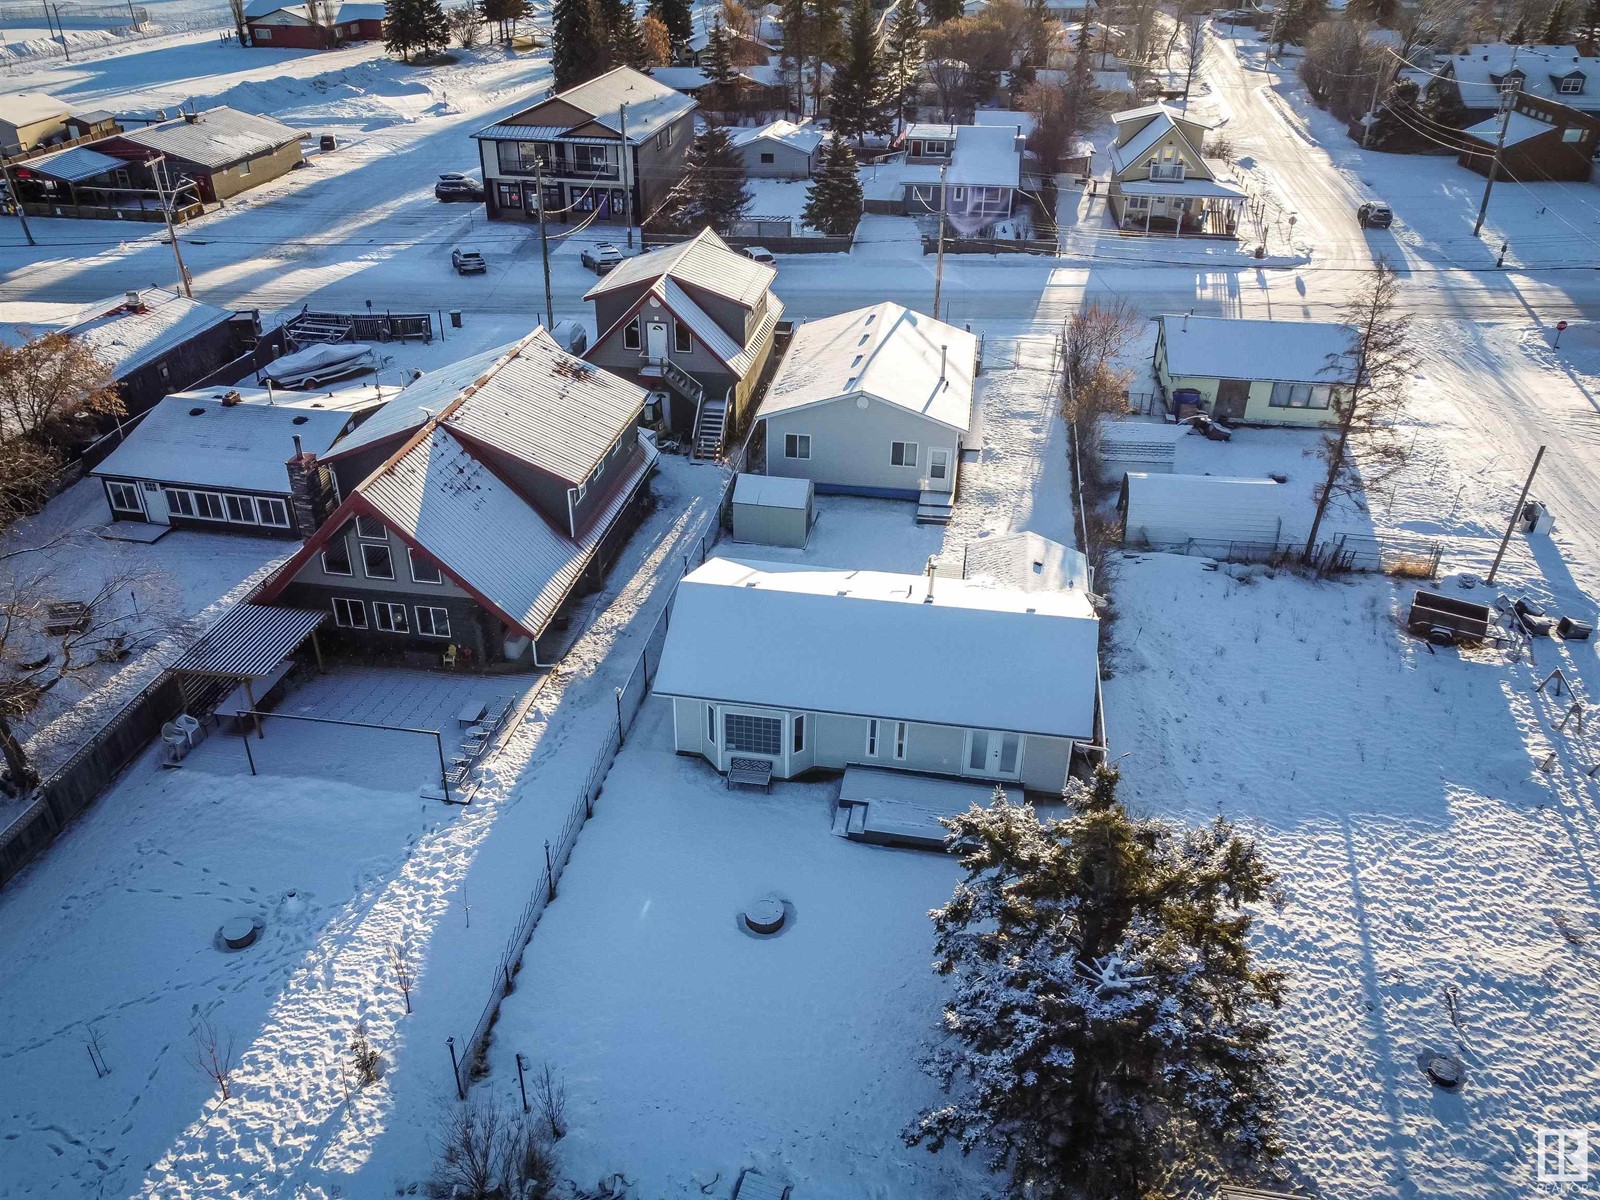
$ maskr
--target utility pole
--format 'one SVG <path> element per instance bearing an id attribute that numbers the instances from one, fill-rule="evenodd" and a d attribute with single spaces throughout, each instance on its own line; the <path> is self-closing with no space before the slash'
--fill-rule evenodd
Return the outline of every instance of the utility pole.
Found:
<path id="1" fill-rule="evenodd" d="M 933 315 L 936 320 L 941 319 L 939 313 L 942 284 L 942 272 L 944 257 L 945 223 L 947 205 L 945 181 L 947 167 L 941 165 L 940 174 L 940 199 L 935 288 L 933 300 Z"/>
<path id="2" fill-rule="evenodd" d="M 549 252 L 546 229 L 545 196 L 542 180 L 542 156 L 535 155 L 535 173 L 537 193 L 539 230 L 545 289 L 547 325 L 547 330 L 553 330 L 553 306 Z"/>
<path id="3" fill-rule="evenodd" d="M 1362 143 L 1363 150 L 1368 147 L 1372 125 L 1375 123 L 1379 92 L 1383 82 L 1383 74 L 1380 70 L 1375 76 L 1374 86 L 1366 121 L 1363 128 Z"/>
<path id="4" fill-rule="evenodd" d="M 22 199 L 18 193 L 11 171 L 11 166 L 6 156 L 0 152 L 0 173 L 3 173 L 8 196 L 15 207 L 17 215 L 28 244 L 33 247 L 37 244 L 27 220 Z"/>
<path id="5" fill-rule="evenodd" d="M 1498 131 L 1496 144 L 1487 176 L 1485 188 L 1473 232 L 1474 237 L 1478 237 L 1485 219 L 1491 192 L 1499 167 L 1510 118 L 1513 110 L 1516 91 L 1503 92 L 1501 99 L 1502 109 L 1500 127 Z M 1517 49 L 1514 45 L 1511 60 L 1511 66 L 1508 71 L 1515 69 Z"/>
<path id="6" fill-rule="evenodd" d="M 633 203 L 631 173 L 630 169 L 632 157 L 627 135 L 627 103 L 623 102 L 619 108 L 619 130 L 621 138 L 622 174 L 625 195 L 626 243 L 629 249 L 633 248 Z"/>
<path id="7" fill-rule="evenodd" d="M 1486 584 L 1493 584 L 1499 567 L 1517 522 L 1520 518 L 1533 481 L 1541 463 L 1546 447 L 1542 444 L 1538 449 L 1535 459 L 1514 509 L 1486 580 Z"/>
<path id="8" fill-rule="evenodd" d="M 180 285 L 185 296 L 193 299 L 191 280 L 185 264 L 182 259 L 176 231 L 171 218 L 171 204 L 168 192 L 164 186 L 164 177 L 166 162 L 164 156 L 158 156 L 147 161 L 146 165 L 150 168 L 157 190 L 166 227 L 176 263 Z"/>
<path id="9" fill-rule="evenodd" d="M 68 40 L 65 35 L 65 29 L 61 19 L 59 4 L 54 4 L 56 25 L 60 33 L 60 38 L 65 61 L 71 63 L 70 51 Z"/>

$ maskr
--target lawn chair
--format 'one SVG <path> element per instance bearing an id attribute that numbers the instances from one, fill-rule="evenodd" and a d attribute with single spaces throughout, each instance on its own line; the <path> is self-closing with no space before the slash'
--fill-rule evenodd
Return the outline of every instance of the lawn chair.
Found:
<path id="1" fill-rule="evenodd" d="M 165 768 L 174 768 L 180 765 L 192 746 L 187 732 L 172 722 L 168 722 L 163 725 L 161 733 L 163 745 L 161 765 Z"/>
<path id="2" fill-rule="evenodd" d="M 508 715 L 511 706 L 510 701 L 501 701 L 490 704 L 481 720 L 481 725 L 490 730 L 498 730 Z"/>
<path id="3" fill-rule="evenodd" d="M 448 645 L 442 655 L 442 664 L 446 669 L 455 668 L 457 661 L 457 646 L 453 643 Z"/>

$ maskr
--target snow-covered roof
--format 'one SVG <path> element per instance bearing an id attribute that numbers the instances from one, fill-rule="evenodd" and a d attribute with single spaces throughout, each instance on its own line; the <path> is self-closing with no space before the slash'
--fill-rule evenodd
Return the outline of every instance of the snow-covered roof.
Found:
<path id="1" fill-rule="evenodd" d="M 1020 186 L 1022 155 L 1015 130 L 1009 127 L 971 126 L 959 127 L 946 181 L 955 185 Z"/>
<path id="2" fill-rule="evenodd" d="M 88 344 L 100 359 L 112 366 L 115 375 L 120 379 L 194 337 L 232 318 L 232 312 L 158 288 L 137 289 L 138 306 L 130 307 L 124 295 L 86 306 L 62 330 Z"/>
<path id="3" fill-rule="evenodd" d="M 1099 623 L 1082 592 L 1026 593 L 967 581 L 899 574 L 712 558 L 680 581 L 655 686 L 661 695 L 1086 739 L 1094 732 Z M 950 671 L 951 652 L 980 669 Z"/>
<path id="4" fill-rule="evenodd" d="M 42 91 L 23 91 L 0 94 L 0 119 L 16 127 L 21 127 L 70 115 L 70 109 L 67 104 Z"/>
<path id="5" fill-rule="evenodd" d="M 624 260 L 599 280 L 583 297 L 585 301 L 665 276 L 696 287 L 749 308 L 754 308 L 776 277 L 776 268 L 758 263 L 734 251 L 708 227 L 687 241 Z"/>
<path id="6" fill-rule="evenodd" d="M 1515 46 L 1500 43 L 1470 45 L 1466 53 L 1444 57 L 1438 64 L 1439 73 L 1451 75 L 1457 82 L 1463 102 L 1469 107 L 1480 109 L 1498 104 L 1503 80 L 1514 71 L 1522 73 L 1521 91 L 1586 111 L 1600 106 L 1600 57 L 1582 55 L 1575 45 L 1537 45 Z M 1580 73 L 1597 87 L 1576 93 L 1561 93 L 1558 80 Z"/>
<path id="7" fill-rule="evenodd" d="M 907 184 L 937 184 L 941 177 L 941 166 L 936 163 L 907 163 L 902 160 L 877 163 L 862 166 L 858 173 L 862 186 L 864 199 L 879 200 L 901 200 Z"/>
<path id="8" fill-rule="evenodd" d="M 1030 113 L 1014 110 L 989 110 L 979 109 L 974 112 L 974 125 L 988 127 L 1003 127 L 1025 136 L 1031 135 L 1036 127 L 1036 118 Z"/>
<path id="9" fill-rule="evenodd" d="M 1117 114 L 1112 118 L 1119 126 L 1130 123 L 1134 120 L 1148 118 L 1148 122 L 1139 128 L 1124 141 L 1114 142 L 1109 149 L 1111 164 L 1114 170 L 1119 172 L 1136 163 L 1157 143 L 1171 132 L 1190 147 L 1196 159 L 1202 159 L 1202 146 L 1195 144 L 1180 123 L 1199 125 L 1203 130 L 1207 126 L 1160 104 L 1155 104 Z"/>
<path id="10" fill-rule="evenodd" d="M 1559 127 L 1546 121 L 1541 121 L 1525 114 L 1513 111 L 1507 114 L 1503 144 L 1509 146 L 1524 142 L 1547 133 L 1556 132 Z M 1461 130 L 1464 134 L 1472 136 L 1493 146 L 1500 138 L 1501 117 L 1496 116 Z"/>
<path id="11" fill-rule="evenodd" d="M 301 132 L 273 118 L 244 112 L 224 106 L 219 106 L 189 117 L 184 117 L 117 135 L 123 140 L 209 168 L 222 168 L 247 159 L 270 153 L 301 140 Z"/>
<path id="12" fill-rule="evenodd" d="M 47 175 L 52 179 L 67 183 L 77 183 L 127 166 L 125 161 L 101 153 L 87 146 L 77 146 L 29 160 L 15 169 Z"/>
<path id="13" fill-rule="evenodd" d="M 808 155 L 814 152 L 826 136 L 825 131 L 808 122 L 798 123 L 786 120 L 776 120 L 764 126 L 740 128 L 732 131 L 730 139 L 734 146 L 742 147 L 758 140 L 776 141 Z"/>
<path id="14" fill-rule="evenodd" d="M 623 430 L 637 420 L 648 394 L 644 390 L 563 351 L 541 326 L 520 340 L 426 375 L 399 393 L 387 406 L 333 449 L 336 458 L 396 435 L 414 431 L 432 416 L 449 430 L 571 484 L 585 482 Z"/>
<path id="15" fill-rule="evenodd" d="M 709 85 L 709 78 L 700 67 L 655 67 L 650 70 L 651 77 L 666 86 L 681 92 L 695 91 Z"/>
<path id="16" fill-rule="evenodd" d="M 1023 532 L 981 538 L 967 543 L 955 552 L 965 579 L 1026 592 L 1057 591 L 1072 589 L 1087 591 L 1089 584 L 1088 561 L 1081 552 L 1032 532 Z"/>
<path id="17" fill-rule="evenodd" d="M 1167 368 L 1170 377 L 1224 378 L 1297 382 L 1347 382 L 1353 372 L 1346 357 L 1351 347 L 1351 327 L 1335 323 L 1261 320 L 1169 315 L 1158 318 L 1163 328 Z"/>
<path id="18" fill-rule="evenodd" d="M 950 140 L 955 138 L 961 126 L 951 123 L 912 122 L 906 126 L 902 140 L 919 139 Z"/>
<path id="19" fill-rule="evenodd" d="M 146 480 L 286 495 L 290 491 L 285 465 L 295 452 L 293 439 L 299 436 L 304 452 L 322 455 L 352 420 L 346 412 L 218 401 L 169 396 L 160 401 L 116 450 L 91 473 L 97 476 Z"/>
<path id="20" fill-rule="evenodd" d="M 1300 523 L 1285 525 L 1287 489 L 1271 479 L 1159 473 L 1128 472 L 1123 481 L 1126 537 L 1134 545 L 1144 542 L 1157 546 L 1180 544 L 1194 538 L 1203 542 L 1227 541 L 1273 543 L 1297 539 L 1303 534 Z"/>
<path id="21" fill-rule="evenodd" d="M 796 510 L 804 510 L 808 507 L 813 491 L 813 482 L 807 479 L 742 473 L 736 476 L 733 498 L 733 504 Z"/>
<path id="22" fill-rule="evenodd" d="M 563 92 L 558 93 L 503 121 L 479 130 L 473 137 L 488 140 L 563 136 L 566 130 L 593 123 L 619 135 L 623 121 L 621 106 L 626 103 L 627 140 L 631 144 L 639 144 L 695 107 L 695 101 L 660 81 L 623 65 Z M 588 120 L 564 127 L 544 126 L 545 133 L 536 133 L 537 122 L 524 122 L 519 119 L 538 113 L 540 108 L 555 101 L 588 114 Z"/>
<path id="23" fill-rule="evenodd" d="M 970 429 L 977 339 L 971 333 L 888 301 L 877 305 L 805 323 L 796 332 L 762 403 L 759 416 L 769 417 L 850 396 L 869 396 L 962 431 Z"/>
<path id="24" fill-rule="evenodd" d="M 341 4 L 334 19 L 336 24 L 358 21 L 381 21 L 385 19 L 387 5 L 382 2 L 365 2 L 365 0 L 349 0 Z"/>

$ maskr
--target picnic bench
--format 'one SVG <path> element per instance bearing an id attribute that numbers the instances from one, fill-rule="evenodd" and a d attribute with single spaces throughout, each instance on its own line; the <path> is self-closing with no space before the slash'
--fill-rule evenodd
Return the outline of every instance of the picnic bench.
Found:
<path id="1" fill-rule="evenodd" d="M 765 791 L 769 790 L 772 776 L 772 763 L 770 759 L 758 758 L 734 757 L 730 761 L 725 777 L 725 786 L 737 785 L 758 787 Z"/>

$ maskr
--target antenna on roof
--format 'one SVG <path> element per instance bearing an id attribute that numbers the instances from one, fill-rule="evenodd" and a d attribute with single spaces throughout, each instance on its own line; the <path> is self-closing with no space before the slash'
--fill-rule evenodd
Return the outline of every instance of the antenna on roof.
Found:
<path id="1" fill-rule="evenodd" d="M 1181 328 L 1181 332 L 1187 332 L 1187 322 L 1189 318 L 1193 313 L 1193 310 L 1189 310 L 1184 316 Z"/>

